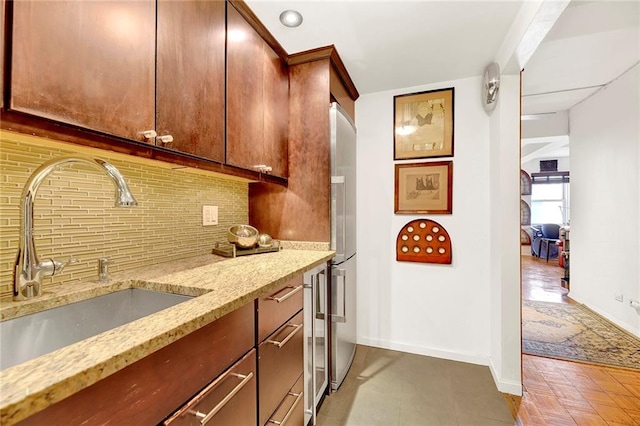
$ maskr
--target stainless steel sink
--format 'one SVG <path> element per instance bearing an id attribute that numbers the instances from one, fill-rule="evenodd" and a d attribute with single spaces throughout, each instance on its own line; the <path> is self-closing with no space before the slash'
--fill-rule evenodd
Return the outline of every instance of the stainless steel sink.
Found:
<path id="1" fill-rule="evenodd" d="M 167 308 L 190 299 L 192 297 L 141 289 L 128 289 L 109 294 L 1 322 L 0 323 L 0 371 L 61 348 Z"/>

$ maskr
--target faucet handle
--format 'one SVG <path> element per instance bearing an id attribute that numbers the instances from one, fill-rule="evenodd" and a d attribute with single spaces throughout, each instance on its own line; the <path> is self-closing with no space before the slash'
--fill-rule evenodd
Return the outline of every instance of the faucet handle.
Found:
<path id="1" fill-rule="evenodd" d="M 78 259 L 72 256 L 70 256 L 68 261 L 64 262 L 56 261 L 57 260 L 52 260 L 54 268 L 53 274 L 52 275 L 62 272 L 62 271 L 67 265 L 72 264 L 78 263 L 79 261 Z"/>

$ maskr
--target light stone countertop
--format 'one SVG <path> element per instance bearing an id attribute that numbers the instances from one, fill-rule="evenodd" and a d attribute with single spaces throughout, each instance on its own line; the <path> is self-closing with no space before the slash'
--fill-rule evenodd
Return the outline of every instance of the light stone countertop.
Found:
<path id="1" fill-rule="evenodd" d="M 328 250 L 286 250 L 228 259 L 212 254 L 150 266 L 131 272 L 113 275 L 108 283 L 89 282 L 58 287 L 47 292 L 36 301 L 15 302 L 3 300 L 0 309 L 0 316 L 3 320 L 74 302 L 128 288 L 145 288 L 197 297 L 169 308 L 26 362 L 0 371 L 0 425 L 11 425 L 83 389 L 257 298 L 263 296 L 294 277 L 330 260 L 336 253 Z"/>

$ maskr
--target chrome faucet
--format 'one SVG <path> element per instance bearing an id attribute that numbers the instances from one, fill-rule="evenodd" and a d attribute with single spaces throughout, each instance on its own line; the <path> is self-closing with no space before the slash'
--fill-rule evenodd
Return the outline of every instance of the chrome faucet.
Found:
<path id="1" fill-rule="evenodd" d="M 115 206 L 120 207 L 132 207 L 137 205 L 137 201 L 132 195 L 124 178 L 117 168 L 105 161 L 98 158 L 75 156 L 65 156 L 48 161 L 41 165 L 30 177 L 26 183 L 21 196 L 21 219 L 19 247 L 14 272 L 14 287 L 13 292 L 14 300 L 24 300 L 40 296 L 42 292 L 42 278 L 46 276 L 52 276 L 62 271 L 67 264 L 78 262 L 72 258 L 65 262 L 49 259 L 39 262 L 33 236 L 33 209 L 35 196 L 39 187 L 49 174 L 61 167 L 66 165 L 79 163 L 89 165 L 105 172 L 113 182 L 116 188 L 116 195 Z"/>

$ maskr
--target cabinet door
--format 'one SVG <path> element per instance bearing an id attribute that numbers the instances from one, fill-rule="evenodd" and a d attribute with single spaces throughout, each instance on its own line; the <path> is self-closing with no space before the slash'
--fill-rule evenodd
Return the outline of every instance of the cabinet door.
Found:
<path id="1" fill-rule="evenodd" d="M 259 425 L 265 425 L 292 387 L 303 373 L 303 313 L 300 312 L 279 329 L 271 336 L 258 346 L 258 364 L 259 378 L 258 382 L 259 408 Z"/>
<path id="2" fill-rule="evenodd" d="M 257 420 L 256 367 L 256 356 L 255 349 L 206 387 L 173 415 L 162 424 L 166 426 L 199 426 L 210 422 L 214 425 L 255 426 Z"/>
<path id="3" fill-rule="evenodd" d="M 262 164 L 263 118 L 263 41 L 259 34 L 244 19 L 235 8 L 229 4 L 227 11 L 227 148 L 226 163 L 253 170 L 255 165 Z"/>
<path id="4" fill-rule="evenodd" d="M 225 22 L 225 1 L 201 1 L 189 0 L 180 2 L 170 1 L 158 1 L 157 60 L 157 132 L 160 136 L 171 135 L 174 140 L 165 147 L 221 162 L 224 162 L 224 111 Z"/>
<path id="5" fill-rule="evenodd" d="M 267 165 L 272 167 L 272 174 L 286 178 L 288 174 L 288 148 L 289 87 L 288 70 L 280 57 L 264 42 L 263 57 L 264 81 L 263 97 L 264 119 L 263 161 Z"/>
<path id="6" fill-rule="evenodd" d="M 22 425 L 155 425 L 161 422 L 235 362 L 252 349 L 255 343 L 255 317 L 254 302 L 249 303 L 120 370 L 88 387 L 37 413 L 23 421 Z M 247 406 L 247 410 L 253 410 L 252 406 Z"/>
<path id="7" fill-rule="evenodd" d="M 38 116 L 131 139 L 140 140 L 139 131 L 154 129 L 155 63 L 155 2 L 151 0 L 132 1 L 52 1 L 25 0 L 13 2 L 13 17 L 11 91 L 10 108 Z"/>

